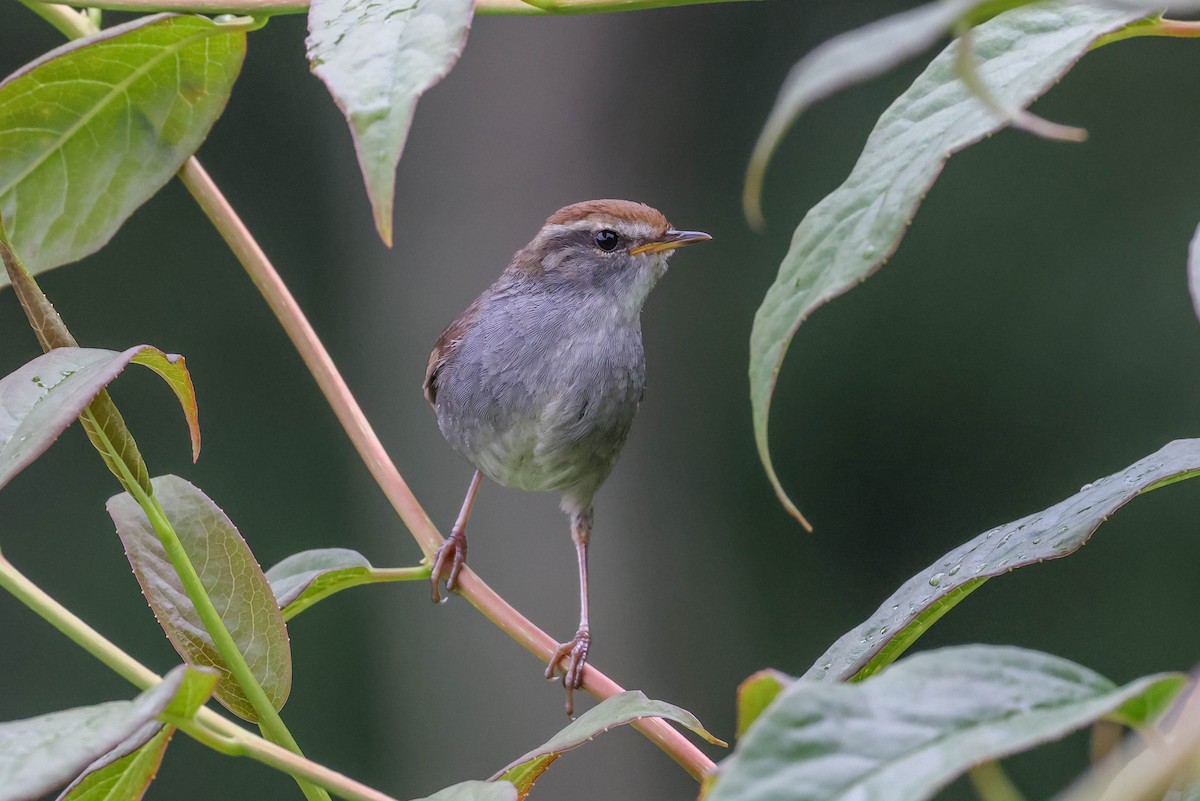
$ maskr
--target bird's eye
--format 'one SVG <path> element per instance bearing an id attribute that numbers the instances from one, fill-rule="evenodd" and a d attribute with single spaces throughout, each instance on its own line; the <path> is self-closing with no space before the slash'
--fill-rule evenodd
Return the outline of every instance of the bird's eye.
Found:
<path id="1" fill-rule="evenodd" d="M 614 231 L 607 228 L 596 233 L 595 238 L 596 245 L 602 250 L 607 251 L 612 251 L 617 247 L 620 236 Z"/>

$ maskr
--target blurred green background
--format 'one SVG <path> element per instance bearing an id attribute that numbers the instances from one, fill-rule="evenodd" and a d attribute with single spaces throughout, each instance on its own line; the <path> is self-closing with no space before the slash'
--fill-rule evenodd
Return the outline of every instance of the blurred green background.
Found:
<path id="1" fill-rule="evenodd" d="M 676 225 L 712 232 L 714 242 L 678 255 L 643 316 L 650 385 L 624 457 L 598 498 L 592 563 L 594 663 L 624 685 L 693 710 L 717 735 L 732 739 L 736 683 L 765 665 L 798 674 L 909 576 L 982 530 L 1048 506 L 1176 438 L 1196 435 L 1200 330 L 1185 289 L 1185 249 L 1200 216 L 1199 45 L 1169 40 L 1131 40 L 1091 54 L 1035 108 L 1049 119 L 1088 127 L 1088 143 L 1066 146 L 1007 131 L 951 159 L 888 268 L 805 324 L 784 365 L 772 416 L 773 452 L 782 479 L 817 528 L 808 536 L 776 504 L 753 449 L 746 376 L 750 322 L 803 212 L 845 177 L 876 118 L 930 57 L 820 104 L 789 133 L 767 178 L 765 236 L 751 233 L 739 215 L 740 179 L 750 149 L 788 67 L 820 41 L 913 3 L 770 1 L 560 19 L 477 18 L 460 65 L 421 102 L 399 172 L 394 250 L 377 241 L 344 122 L 303 60 L 304 18 L 277 18 L 255 35 L 232 101 L 199 155 L 290 283 L 416 494 L 443 529 L 453 520 L 471 471 L 444 444 L 419 389 L 434 338 L 560 205 L 592 197 L 633 197 L 661 208 Z M 119 348 L 144 341 L 187 356 L 200 399 L 205 454 L 191 466 L 183 423 L 168 392 L 147 371 L 129 370 L 114 390 L 154 473 L 178 472 L 204 489 L 237 523 L 265 567 L 300 549 L 344 545 L 383 565 L 414 564 L 421 555 L 374 485 L 261 299 L 178 182 L 138 212 L 102 253 L 44 276 L 42 285 L 84 345 Z M 484 777 L 562 727 L 562 690 L 541 680 L 539 664 L 457 598 L 434 608 L 424 584 L 353 589 L 291 623 L 296 682 L 284 716 L 311 757 L 403 799 L 425 795 L 459 780 Z M 992 581 L 935 627 L 919 647 L 978 641 L 1035 647 L 1082 662 L 1119 682 L 1162 669 L 1190 670 L 1200 658 L 1199 481 L 1156 492 L 1121 511 L 1080 554 Z M 159 671 L 177 661 L 141 597 L 102 503 L 118 489 L 76 427 L 0 494 L 0 544 L 6 557 L 105 634 Z M 556 499 L 484 485 L 472 524 L 471 564 L 503 595 L 556 637 L 569 637 L 576 621 L 574 554 Z M 7 596 L 0 598 L 0 721 L 131 695 L 133 690 Z M 621 729 L 560 760 L 534 791 L 539 798 L 694 798 L 695 784 L 637 733 Z M 222 759 L 178 736 L 150 799 L 299 797 L 289 779 L 250 762 Z M 17 2 L 0 4 L 0 70 L 5 74 L 59 43 L 59 35 Z M 1011 763 L 1012 776 L 1035 797 L 1047 796 L 1084 766 L 1085 741 L 1079 737 Z M 7 373 L 38 353 L 11 291 L 0 293 L 0 372 Z"/>

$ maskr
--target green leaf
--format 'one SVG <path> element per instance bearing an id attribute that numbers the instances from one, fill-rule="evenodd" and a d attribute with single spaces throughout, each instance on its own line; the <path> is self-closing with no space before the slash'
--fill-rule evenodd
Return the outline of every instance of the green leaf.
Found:
<path id="1" fill-rule="evenodd" d="M 737 714 L 736 735 L 739 740 L 749 727 L 767 707 L 794 679 L 776 670 L 765 669 L 752 674 L 739 685 L 737 692 Z"/>
<path id="2" fill-rule="evenodd" d="M 292 666 L 286 627 L 267 580 L 240 533 L 219 507 L 195 486 L 177 476 L 169 475 L 152 479 L 154 495 L 175 530 L 204 587 L 254 675 L 276 709 L 282 708 L 290 691 Z M 108 500 L 107 507 L 147 601 L 177 652 L 190 664 L 213 667 L 220 673 L 215 697 L 231 711 L 249 721 L 257 721 L 257 714 L 222 660 L 198 613 L 193 607 L 146 514 L 131 495 L 123 493 Z"/>
<path id="3" fill-rule="evenodd" d="M 307 50 L 311 71 L 324 82 L 349 123 L 379 234 L 388 247 L 392 241 L 392 212 L 396 168 L 410 128 L 418 98 L 450 72 L 465 45 L 472 20 L 473 0 L 392 0 L 378 3 L 371 0 L 313 0 L 309 8 Z"/>
<path id="4" fill-rule="evenodd" d="M 285 608 L 307 601 L 305 607 L 325 596 L 342 588 L 342 585 L 357 583 L 356 579 L 369 575 L 372 567 L 369 561 L 356 551 L 342 548 L 326 548 L 301 552 L 287 557 L 269 569 L 266 574 L 279 606 Z"/>
<path id="5" fill-rule="evenodd" d="M 427 580 L 430 572 L 427 565 L 410 568 L 374 568 L 364 556 L 353 550 L 341 548 L 326 548 L 301 552 L 287 557 L 265 572 L 286 621 L 319 601 L 339 591 L 364 584 L 409 580 Z"/>
<path id="6" fill-rule="evenodd" d="M 1147 676 L 1120 688 L 1084 667 L 1047 654 L 1013 647 L 972 645 L 927 652 L 905 659 L 880 675 L 854 685 L 799 680 L 790 685 L 750 729 L 729 758 L 723 761 L 707 801 L 839 801 L 852 798 L 885 798 L 891 801 L 914 801 L 927 798 L 976 764 L 1017 753 L 1059 738 L 1108 715 L 1146 692 L 1180 691 L 1187 679 L 1179 675 Z"/>
<path id="7" fill-rule="evenodd" d="M 36 358 L 0 380 L 0 488 L 48 448 L 130 361 L 148 366 L 164 378 L 176 394 L 187 417 L 193 445 L 193 456 L 198 455 L 199 429 L 194 391 L 183 357 L 165 354 L 148 345 L 139 345 L 121 352 L 83 348 L 57 348 Z"/>
<path id="8" fill-rule="evenodd" d="M 985 532 L 947 554 L 908 580 L 864 622 L 838 639 L 806 673 L 803 678 L 839 681 L 870 675 L 893 661 L 940 616 L 989 578 L 1001 575 L 1020 567 L 1069 555 L 1080 548 L 1106 519 L 1139 494 L 1200 474 L 1200 439 L 1177 440 L 1123 470 L 1085 485 L 1075 494 L 1049 508 Z"/>
<path id="9" fill-rule="evenodd" d="M 163 712 L 186 684 L 190 694 L 197 684 L 211 688 L 216 677 L 181 665 L 167 675 L 161 683 L 130 701 L 111 702 L 53 713 L 23 720 L 0 724 L 0 801 L 23 801 L 36 798 L 69 780 L 89 764 L 116 748 Z"/>
<path id="10" fill-rule="evenodd" d="M 937 56 L 921 76 L 883 113 L 847 181 L 810 210 L 794 233 L 789 252 L 756 315 L 751 340 L 749 373 L 756 440 L 761 460 L 778 497 L 792 515 L 802 517 L 779 482 L 769 455 L 768 415 L 777 377 L 791 337 L 814 310 L 850 289 L 878 270 L 897 246 L 924 195 L 935 180 L 949 154 L 961 150 L 1004 125 L 960 83 L 955 73 L 956 43 Z M 1062 77 L 1098 37 L 1140 16 L 1140 12 L 1053 1 L 1006 12 L 975 28 L 974 46 L 979 74 L 995 96 L 1011 106 L 1025 107 Z"/>
<path id="11" fill-rule="evenodd" d="M 473 781 L 461 782 L 417 801 L 514 801 L 518 798 L 516 790 L 511 783 L 504 781 Z"/>
<path id="12" fill-rule="evenodd" d="M 986 0 L 949 0 L 945 2 L 934 2 L 887 17 L 826 41 L 810 52 L 793 67 L 786 78 L 752 153 L 745 180 L 743 203 L 746 217 L 758 228 L 763 222 L 760 200 L 765 170 L 782 137 L 801 114 L 815 103 L 837 92 L 878 75 L 920 53 L 944 35 L 962 15 Z"/>
<path id="13" fill-rule="evenodd" d="M 56 49 L 26 66 L 0 84 L 0 209 L 15 247 L 34 274 L 81 258 L 102 247 L 134 211 L 164 185 L 199 146 L 223 109 L 245 54 L 245 32 L 259 24 L 245 17 L 219 23 L 199 16 L 155 15 L 114 27 Z"/>
<path id="14" fill-rule="evenodd" d="M 540 775 L 564 752 L 576 748 L 615 726 L 624 725 L 645 717 L 655 717 L 671 720 L 684 726 L 711 743 L 724 746 L 724 742 L 711 735 L 691 713 L 672 704 L 648 699 L 641 691 L 627 691 L 609 697 L 574 720 L 548 741 L 518 758 L 493 776 L 492 780 L 504 779 L 513 783 L 517 788 L 519 798 L 524 798 Z"/>
<path id="15" fill-rule="evenodd" d="M 142 728 L 150 736 L 131 749 L 124 745 L 92 764 L 59 796 L 58 801 L 139 801 L 156 775 L 175 728 L 152 723 Z"/>

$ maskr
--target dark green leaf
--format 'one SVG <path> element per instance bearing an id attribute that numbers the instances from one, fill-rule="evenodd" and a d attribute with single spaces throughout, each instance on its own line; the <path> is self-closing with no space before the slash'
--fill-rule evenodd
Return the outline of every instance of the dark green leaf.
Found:
<path id="1" fill-rule="evenodd" d="M 737 715 L 736 736 L 740 739 L 749 727 L 788 684 L 795 679 L 775 670 L 765 669 L 752 674 L 739 685 L 737 693 Z"/>
<path id="2" fill-rule="evenodd" d="M 463 50 L 472 19 L 473 0 L 392 0 L 383 3 L 364 0 L 312 0 L 309 11 L 307 49 L 311 70 L 324 82 L 349 123 L 379 233 L 384 242 L 391 246 L 393 200 L 396 168 L 410 128 L 418 98 L 448 73 Z"/>
<path id="3" fill-rule="evenodd" d="M 516 801 L 517 797 L 516 789 L 508 781 L 467 781 L 446 788 L 432 795 L 416 801 Z"/>
<path id="4" fill-rule="evenodd" d="M 955 74 L 956 43 L 944 50 L 879 120 L 851 174 L 842 185 L 811 209 L 797 228 L 776 280 L 757 313 L 751 337 L 750 380 L 755 432 L 760 457 L 779 498 L 793 516 L 801 516 L 776 477 L 768 446 L 768 415 L 777 376 L 792 336 L 814 310 L 853 287 L 877 270 L 896 247 L 927 189 L 933 184 L 947 157 L 1003 126 L 1001 122 L 965 89 Z M 1140 12 L 1053 1 L 1005 12 L 975 29 L 975 49 L 981 78 L 996 96 L 1010 106 L 1025 107 L 1055 83 L 1085 53 L 1096 38 L 1140 16 Z"/>
<path id="5" fill-rule="evenodd" d="M 286 627 L 270 587 L 248 546 L 227 516 L 199 489 L 177 476 L 167 475 L 152 480 L 154 496 L 173 526 L 204 587 L 259 684 L 277 709 L 283 707 L 291 687 L 291 659 Z M 182 586 L 146 514 L 131 495 L 125 492 L 110 499 L 106 504 L 143 592 L 166 634 L 184 660 L 190 664 L 213 667 L 222 675 L 215 691 L 219 701 L 236 714 L 252 722 L 258 719 L 253 707 L 229 671 Z"/>
<path id="6" fill-rule="evenodd" d="M 865 798 L 911 801 L 928 798 L 972 766 L 1050 742 L 1111 713 L 1146 692 L 1179 692 L 1187 678 L 1177 675 L 1149 676 L 1119 688 L 1090 670 L 1057 657 L 1019 648 L 971 645 L 918 654 L 859 684 L 840 684 L 799 680 L 790 685 L 753 725 L 730 757 L 721 763 L 720 772 L 707 801 L 832 801 L 836 799 Z"/>
<path id="7" fill-rule="evenodd" d="M 512 781 L 522 799 L 527 795 L 531 786 L 558 756 L 589 741 L 599 734 L 616 726 L 624 725 L 644 717 L 659 717 L 681 724 L 711 743 L 726 745 L 706 731 L 694 715 L 672 704 L 648 699 L 641 691 L 626 691 L 606 699 L 574 720 L 548 741 L 515 760 L 492 777 L 493 780 L 502 779 Z"/>
<path id="8" fill-rule="evenodd" d="M 872 616 L 837 640 L 803 677 L 836 681 L 869 675 L 892 661 L 942 614 L 990 577 L 1001 575 L 1023 566 L 1069 555 L 1082 546 L 1106 519 L 1139 494 L 1200 474 L 1200 439 L 1177 440 L 1123 470 L 1085 485 L 1078 493 L 1045 510 L 989 530 L 952 551 L 904 583 Z"/>
<path id="9" fill-rule="evenodd" d="M 111 702 L 54 713 L 23 720 L 0 724 L 0 801 L 25 801 L 36 798 L 69 780 L 91 763 L 116 748 L 163 712 L 185 685 L 189 695 L 205 684 L 210 692 L 216 676 L 180 666 L 168 674 L 160 684 L 130 701 Z"/>
<path id="10" fill-rule="evenodd" d="M 142 740 L 133 749 L 124 744 L 91 765 L 60 795 L 58 801 L 139 801 L 156 775 L 168 744 L 175 728 L 155 723 L 143 727 L 130 741 Z M 143 732 L 149 735 L 143 738 L 139 735 Z"/>
<path id="11" fill-rule="evenodd" d="M 56 49 L 0 82 L 0 210 L 15 247 L 34 274 L 83 257 L 102 247 L 134 211 L 164 185 L 199 146 L 224 107 L 245 55 L 245 32 L 257 24 L 245 17 L 221 23 L 197 16 L 158 15 L 132 21 Z"/>
<path id="12" fill-rule="evenodd" d="M 149 366 L 166 379 L 180 401 L 188 420 L 195 453 L 199 446 L 199 432 L 194 392 L 183 357 L 165 354 L 149 346 L 139 345 L 122 352 L 81 348 L 57 348 L 37 358 L 0 380 L 0 487 L 38 457 L 131 361 Z"/>

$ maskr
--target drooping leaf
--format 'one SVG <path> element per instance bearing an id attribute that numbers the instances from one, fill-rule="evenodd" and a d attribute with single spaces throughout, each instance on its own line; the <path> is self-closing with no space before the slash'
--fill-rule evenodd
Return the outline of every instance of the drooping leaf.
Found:
<path id="1" fill-rule="evenodd" d="M 736 736 L 740 739 L 749 727 L 767 707 L 794 679 L 776 670 L 765 669 L 752 674 L 739 685 L 737 692 L 737 713 Z"/>
<path id="2" fill-rule="evenodd" d="M 722 762 L 707 801 L 833 801 L 855 798 L 885 798 L 891 801 L 917 801 L 928 798 L 971 767 L 1049 742 L 1109 715 L 1145 692 L 1180 692 L 1187 677 L 1164 674 L 1142 678 L 1120 688 L 1086 668 L 1054 656 L 1014 647 L 971 645 L 920 653 L 859 684 L 839 684 L 799 680 L 790 685 L 748 731 L 731 756 Z"/>
<path id="3" fill-rule="evenodd" d="M 152 479 L 154 496 L 166 514 L 205 588 L 253 674 L 277 710 L 283 706 L 291 687 L 291 656 L 285 624 L 265 576 L 238 530 L 220 508 L 195 486 L 177 476 L 169 475 Z M 146 514 L 133 497 L 124 492 L 110 499 L 107 506 L 144 594 L 172 644 L 187 663 L 215 668 L 220 674 L 215 695 L 222 704 L 248 721 L 257 721 L 257 714 L 219 655 L 213 641 L 187 595 Z"/>
<path id="4" fill-rule="evenodd" d="M 379 234 L 389 247 L 392 241 L 392 213 L 396 168 L 410 128 L 418 98 L 450 72 L 464 47 L 472 20 L 473 0 L 313 0 L 309 8 L 307 50 L 312 72 L 324 82 L 349 123 Z"/>
<path id="5" fill-rule="evenodd" d="M 429 796 L 415 801 L 516 801 L 518 797 L 516 789 L 512 784 L 506 781 L 476 781 L 472 780 L 453 785 Z"/>
<path id="6" fill-rule="evenodd" d="M 372 567 L 367 558 L 353 550 L 341 548 L 327 548 L 301 552 L 287 557 L 266 571 L 266 575 L 281 610 L 305 600 L 315 602 L 319 596 L 327 595 L 358 578 L 369 574 Z"/>
<path id="7" fill-rule="evenodd" d="M 339 591 L 363 584 L 405 580 L 427 580 L 430 573 L 427 566 L 413 568 L 383 569 L 373 567 L 365 557 L 353 550 L 341 548 L 325 548 L 301 552 L 287 557 L 266 571 L 266 575 L 284 616 L 288 620 L 319 601 Z"/>
<path id="8" fill-rule="evenodd" d="M 540 775 L 564 752 L 578 747 L 608 729 L 647 717 L 659 717 L 679 723 L 713 744 L 726 745 L 722 741 L 711 735 L 691 713 L 672 704 L 649 699 L 640 691 L 626 691 L 606 699 L 574 720 L 543 744 L 518 758 L 493 776 L 492 780 L 503 779 L 512 782 L 517 788 L 520 798 L 524 798 Z"/>
<path id="9" fill-rule="evenodd" d="M 768 414 L 777 376 L 792 336 L 814 310 L 853 287 L 877 270 L 898 244 L 928 188 L 933 184 L 948 155 L 964 148 L 1001 127 L 995 116 L 965 90 L 955 74 L 956 44 L 949 45 L 879 119 L 847 181 L 811 209 L 796 230 L 777 277 L 756 314 L 751 340 L 749 373 L 756 440 L 762 463 L 778 496 L 790 513 L 802 519 L 776 476 L 768 446 Z M 1139 17 L 1142 12 L 1065 2 L 1049 2 L 1010 10 L 975 28 L 974 42 L 980 78 L 1008 105 L 1023 108 L 1053 85 L 1086 51 L 1099 36 Z"/>
<path id="10" fill-rule="evenodd" d="M 0 380 L 0 488 L 38 457 L 131 361 L 148 366 L 164 378 L 176 394 L 186 415 L 192 438 L 194 456 L 199 452 L 199 430 L 194 391 L 183 357 L 165 354 L 147 345 L 139 345 L 121 352 L 82 348 L 58 348 L 40 356 Z"/>
<path id="11" fill-rule="evenodd" d="M 0 83 L 0 211 L 16 248 L 34 274 L 83 257 L 102 247 L 134 211 L 166 183 L 200 144 L 223 109 L 245 54 L 245 32 L 258 24 L 244 17 L 221 23 L 197 16 L 158 15 L 139 19 L 65 45 L 32 62 Z"/>
<path id="12" fill-rule="evenodd" d="M 970 9 L 981 4 L 985 0 L 948 0 L 944 2 L 934 2 L 895 14 L 833 38 L 819 45 L 798 62 L 788 74 L 754 148 L 745 180 L 743 203 L 746 216 L 756 226 L 762 225 L 761 196 L 763 177 L 770 159 L 783 136 L 799 116 L 815 103 L 841 90 L 878 75 L 923 51 L 948 32 L 952 25 Z"/>
<path id="13" fill-rule="evenodd" d="M 1177 440 L 1123 470 L 1083 486 L 1079 492 L 1049 508 L 989 530 L 950 552 L 906 582 L 865 621 L 838 639 L 806 673 L 804 679 L 840 681 L 871 675 L 894 660 L 942 615 L 989 578 L 1026 565 L 1066 556 L 1079 549 L 1105 520 L 1139 494 L 1200 474 L 1200 439 Z"/>
<path id="14" fill-rule="evenodd" d="M 129 701 L 110 702 L 53 713 L 23 720 L 0 724 L 0 801 L 26 801 L 34 799 L 68 781 L 95 760 L 112 751 L 163 712 L 183 688 L 190 695 L 206 685 L 210 693 L 216 676 L 181 666 L 169 673 L 160 684 Z"/>
<path id="15" fill-rule="evenodd" d="M 149 723 L 130 740 L 142 739 L 141 744 L 131 748 L 124 744 L 87 767 L 80 776 L 60 794 L 58 801 L 140 801 L 149 785 L 155 778 L 167 746 L 174 732 L 174 728 L 155 723 Z M 141 738 L 143 733 L 149 736 Z"/>

